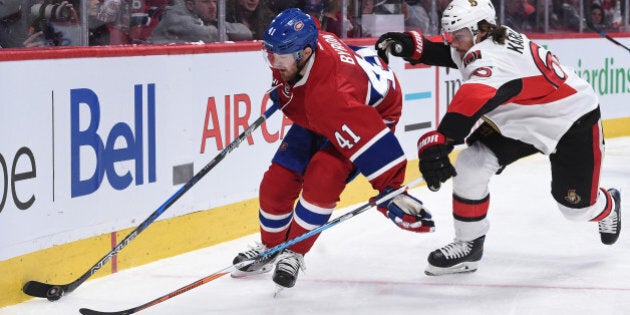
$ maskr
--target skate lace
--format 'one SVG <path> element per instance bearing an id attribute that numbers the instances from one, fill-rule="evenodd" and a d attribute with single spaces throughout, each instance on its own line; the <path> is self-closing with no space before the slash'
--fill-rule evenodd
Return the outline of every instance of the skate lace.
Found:
<path id="1" fill-rule="evenodd" d="M 440 249 L 440 250 L 444 255 L 447 259 L 451 259 L 460 258 L 465 256 L 469 254 L 472 247 L 471 242 L 461 241 L 457 241 L 447 245 Z"/>
<path id="2" fill-rule="evenodd" d="M 287 272 L 287 273 L 295 275 L 299 269 L 305 270 L 306 269 L 303 258 L 303 255 L 294 252 L 289 250 L 285 250 L 280 256 L 278 260 L 278 264 L 276 265 L 276 269 Z"/>
<path id="3" fill-rule="evenodd" d="M 598 222 L 599 224 L 599 229 L 600 233 L 613 233 L 613 234 L 617 232 L 618 220 L 617 212 L 613 210 L 609 216 L 602 220 Z"/>
<path id="4" fill-rule="evenodd" d="M 266 246 L 260 243 L 256 243 L 255 245 L 250 245 L 250 249 L 246 251 L 241 253 L 242 255 L 246 257 L 246 259 L 250 259 L 255 257 L 262 253 L 267 249 Z"/>

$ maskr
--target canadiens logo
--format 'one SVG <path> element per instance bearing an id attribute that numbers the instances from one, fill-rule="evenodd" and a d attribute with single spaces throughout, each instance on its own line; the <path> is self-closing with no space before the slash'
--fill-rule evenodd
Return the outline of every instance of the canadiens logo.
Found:
<path id="1" fill-rule="evenodd" d="M 279 148 L 279 151 L 286 151 L 288 147 L 288 143 L 286 142 L 282 142 Z"/>
<path id="2" fill-rule="evenodd" d="M 578 204 L 581 200 L 581 198 L 573 189 L 568 191 L 566 197 L 565 195 L 564 199 L 571 204 Z"/>
<path id="3" fill-rule="evenodd" d="M 294 30 L 299 31 L 302 29 L 303 29 L 304 25 L 302 21 L 298 21 L 298 22 L 294 24 Z"/>
<path id="4" fill-rule="evenodd" d="M 291 89 L 289 85 L 285 83 L 283 91 L 283 95 L 288 98 L 291 98 Z"/>

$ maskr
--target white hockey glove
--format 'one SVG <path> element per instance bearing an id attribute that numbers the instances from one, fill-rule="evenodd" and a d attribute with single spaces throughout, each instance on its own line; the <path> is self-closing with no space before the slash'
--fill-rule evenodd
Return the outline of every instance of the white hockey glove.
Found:
<path id="1" fill-rule="evenodd" d="M 435 225 L 430 212 L 424 207 L 422 202 L 404 192 L 389 200 L 377 205 L 377 209 L 400 228 L 409 231 L 421 233 L 428 232 L 434 232 L 435 228 Z M 383 192 L 371 200 L 376 200 L 394 190 L 390 188 L 386 188 Z"/>

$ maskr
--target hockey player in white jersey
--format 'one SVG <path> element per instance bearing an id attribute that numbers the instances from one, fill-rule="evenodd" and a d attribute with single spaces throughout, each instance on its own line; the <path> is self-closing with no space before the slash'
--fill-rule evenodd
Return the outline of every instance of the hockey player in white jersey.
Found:
<path id="1" fill-rule="evenodd" d="M 413 64 L 420 63 L 457 68 L 462 72 L 463 84 L 454 97 L 437 129 L 427 133 L 418 140 L 418 151 L 421 171 L 430 189 L 437 192 L 441 183 L 453 177 L 453 209 L 455 237 L 453 242 L 429 254 L 426 275 L 439 275 L 475 271 L 482 256 L 485 237 L 489 229 L 487 215 L 490 201 L 489 184 L 490 178 L 518 159 L 537 153 L 548 154 L 552 173 L 551 193 L 563 215 L 569 220 L 598 222 L 601 243 L 611 245 L 618 239 L 621 227 L 620 206 L 620 191 L 600 188 L 599 183 L 604 150 L 604 143 L 598 97 L 586 81 L 578 77 L 573 70 L 560 64 L 557 57 L 522 34 L 496 23 L 495 10 L 490 0 L 453 0 L 445 10 L 441 21 L 444 43 L 430 42 L 418 32 L 390 33 L 383 34 L 376 43 L 376 48 L 383 60 L 387 61 L 388 53 L 401 57 Z M 463 143 L 467 136 L 467 146 L 459 155 L 453 168 L 448 156 L 454 145 Z M 478 119 L 485 121 L 469 135 Z"/>

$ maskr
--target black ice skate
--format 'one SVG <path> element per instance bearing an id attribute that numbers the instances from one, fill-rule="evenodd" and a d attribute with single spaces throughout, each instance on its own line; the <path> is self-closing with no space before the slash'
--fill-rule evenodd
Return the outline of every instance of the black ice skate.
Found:
<path id="1" fill-rule="evenodd" d="M 483 247 L 485 236 L 483 236 L 471 241 L 463 241 L 457 240 L 441 248 L 434 251 L 429 255 L 428 260 L 429 264 L 425 271 L 425 275 L 435 276 L 449 274 L 469 272 L 473 272 L 477 270 L 477 262 L 481 259 L 483 252 Z"/>
<path id="2" fill-rule="evenodd" d="M 612 188 L 608 190 L 608 191 L 613 199 L 615 205 L 610 214 L 605 218 L 598 222 L 599 227 L 599 231 L 602 243 L 606 245 L 611 245 L 615 243 L 619 237 L 621 228 L 621 212 L 620 192 L 616 189 Z"/>
<path id="3" fill-rule="evenodd" d="M 278 285 L 285 288 L 290 288 L 294 286 L 298 277 L 299 269 L 304 269 L 303 255 L 299 254 L 287 249 L 285 249 L 279 257 L 273 277 L 273 281 Z"/>
<path id="4" fill-rule="evenodd" d="M 279 253 L 276 253 L 271 255 L 257 261 L 251 264 L 234 271 L 231 274 L 232 277 L 237 278 L 269 272 L 273 269 L 273 265 Z M 244 252 L 239 253 L 234 259 L 233 262 L 235 265 L 241 262 L 249 260 L 263 253 L 267 250 L 266 246 L 262 244 L 256 244 L 254 247 Z"/>

